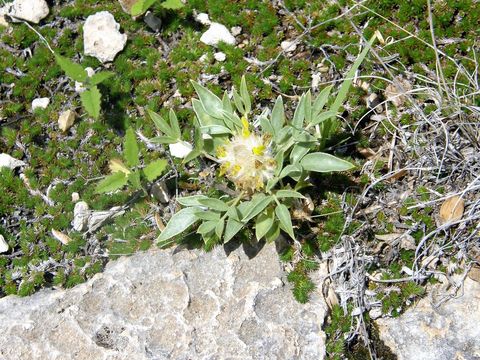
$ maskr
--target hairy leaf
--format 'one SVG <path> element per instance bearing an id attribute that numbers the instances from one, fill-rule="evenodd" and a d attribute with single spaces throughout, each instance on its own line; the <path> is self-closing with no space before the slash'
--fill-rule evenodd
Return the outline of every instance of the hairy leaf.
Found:
<path id="1" fill-rule="evenodd" d="M 276 208 L 275 209 L 275 213 L 280 222 L 281 226 L 286 233 L 293 239 L 295 240 L 295 238 L 292 225 L 290 212 L 286 206 L 282 204 L 278 204 Z"/>
<path id="2" fill-rule="evenodd" d="M 308 171 L 321 172 L 346 171 L 351 169 L 355 166 L 347 161 L 338 158 L 332 155 L 325 153 L 319 152 L 308 154 L 300 161 L 300 163 L 304 170 Z"/>
<path id="3" fill-rule="evenodd" d="M 192 225 L 198 220 L 195 214 L 199 209 L 195 207 L 189 207 L 181 210 L 172 216 L 172 217 L 160 235 L 157 240 L 160 241 L 164 241 L 169 239 L 181 233 L 187 229 Z"/>

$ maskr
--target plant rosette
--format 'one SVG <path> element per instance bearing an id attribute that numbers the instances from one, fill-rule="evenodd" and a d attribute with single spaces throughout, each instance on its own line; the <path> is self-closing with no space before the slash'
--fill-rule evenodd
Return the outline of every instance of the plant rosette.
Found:
<path id="1" fill-rule="evenodd" d="M 196 117 L 195 149 L 184 158 L 185 163 L 201 155 L 219 164 L 216 181 L 226 183 L 238 195 L 233 197 L 226 194 L 214 199 L 200 194 L 176 199 L 184 207 L 172 217 L 159 237 L 160 245 L 166 245 L 174 242 L 175 237 L 196 224 L 196 231 L 206 243 L 228 242 L 244 228 L 253 225 L 257 240 L 275 241 L 282 230 L 295 240 L 290 210 L 295 201 L 305 197 L 298 191 L 307 186 L 310 172 L 323 172 L 346 171 L 354 168 L 351 163 L 327 153 L 319 151 L 325 138 L 329 138 L 336 129 L 336 109 L 325 110 L 332 87 L 327 87 L 313 100 L 310 91 L 301 96 L 291 121 L 287 121 L 282 98 L 278 97 L 272 110 L 265 109 L 251 124 L 248 119 L 251 114 L 251 102 L 244 77 L 238 91 L 232 88 L 231 99 L 226 91 L 221 99 L 198 83 L 192 82 L 199 98 L 191 100 Z M 157 114 L 150 112 L 151 117 L 162 135 L 151 140 L 165 144 L 171 144 L 179 141 L 180 133 L 175 115 L 170 111 L 170 124 Z"/>

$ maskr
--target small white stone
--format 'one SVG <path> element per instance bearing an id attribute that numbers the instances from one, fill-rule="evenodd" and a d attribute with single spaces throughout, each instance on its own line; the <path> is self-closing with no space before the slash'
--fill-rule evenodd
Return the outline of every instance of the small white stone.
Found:
<path id="1" fill-rule="evenodd" d="M 242 28 L 239 26 L 235 26 L 231 28 L 231 32 L 233 36 L 237 36 L 241 34 L 242 32 Z"/>
<path id="2" fill-rule="evenodd" d="M 222 52 L 218 52 L 214 54 L 214 57 L 216 61 L 221 62 L 225 61 L 226 59 L 226 54 Z"/>
<path id="3" fill-rule="evenodd" d="M 75 118 L 75 112 L 71 110 L 68 110 L 61 113 L 58 120 L 59 129 L 64 132 L 65 132 L 74 124 Z"/>
<path id="4" fill-rule="evenodd" d="M 210 25 L 211 23 L 210 18 L 209 20 L 209 15 L 205 13 L 200 13 L 196 15 L 195 20 L 199 22 L 204 25 Z"/>
<path id="5" fill-rule="evenodd" d="M 281 46 L 282 50 L 283 50 L 288 53 L 293 52 L 296 50 L 297 46 L 296 42 L 286 41 L 282 41 Z"/>
<path id="6" fill-rule="evenodd" d="M 61 242 L 62 244 L 66 245 L 73 240 L 67 235 L 63 233 L 52 228 L 51 231 L 52 236 L 57 240 Z"/>
<path id="7" fill-rule="evenodd" d="M 7 12 L 7 11 L 5 7 L 1 7 L 3 8 L 0 8 L 0 26 L 9 27 L 9 23 L 7 21 L 5 17 L 5 15 Z"/>
<path id="8" fill-rule="evenodd" d="M 192 145 L 187 142 L 183 141 L 179 141 L 179 142 L 173 144 L 169 144 L 169 149 L 172 156 L 179 158 L 185 158 L 193 149 Z"/>
<path id="9" fill-rule="evenodd" d="M 199 59 L 200 62 L 204 62 L 202 63 L 208 62 L 208 54 L 203 54 Z"/>
<path id="10" fill-rule="evenodd" d="M 13 170 L 14 169 L 21 166 L 25 166 L 27 164 L 26 163 L 20 160 L 16 159 L 5 153 L 1 153 L 3 154 L 0 154 L 0 168 L 5 167 L 7 167 Z"/>
<path id="11" fill-rule="evenodd" d="M 320 83 L 321 75 L 320 73 L 312 73 L 311 77 L 312 79 L 311 86 L 313 90 L 316 90 L 318 87 Z"/>
<path id="12" fill-rule="evenodd" d="M 49 12 L 49 8 L 47 2 L 44 0 L 16 0 L 11 3 L 4 6 L 4 11 L 7 15 L 11 16 L 13 22 L 20 22 L 23 20 L 33 23 L 37 24 L 39 21 L 48 16 Z"/>
<path id="13" fill-rule="evenodd" d="M 235 45 L 236 41 L 234 37 L 230 32 L 224 25 L 218 23 L 212 22 L 208 30 L 201 35 L 200 41 L 208 45 L 217 46 L 221 42 L 232 45 Z"/>
<path id="14" fill-rule="evenodd" d="M 71 199 L 73 203 L 75 203 L 79 201 L 80 197 L 78 193 L 79 192 L 73 192 L 71 195 Z"/>
<path id="15" fill-rule="evenodd" d="M 76 231 L 82 231 L 86 229 L 90 215 L 90 213 L 89 208 L 87 203 L 83 201 L 82 201 L 75 203 L 74 212 L 74 218 L 72 222 L 73 229 Z"/>
<path id="16" fill-rule="evenodd" d="M 50 99 L 45 97 L 46 98 L 38 98 L 33 100 L 32 103 L 32 111 L 33 111 L 38 108 L 43 109 L 47 108 L 50 102 Z"/>
<path id="17" fill-rule="evenodd" d="M 0 235 L 0 253 L 2 253 L 7 252 L 9 248 L 8 243 L 7 243 L 2 235 Z"/>
<path id="18" fill-rule="evenodd" d="M 84 51 L 86 55 L 90 55 L 95 57 L 102 62 L 106 62 L 113 61 L 115 57 L 125 46 L 127 39 L 127 35 L 119 32 L 120 25 L 115 20 L 112 14 L 106 11 L 102 11 L 88 17 L 84 26 Z"/>

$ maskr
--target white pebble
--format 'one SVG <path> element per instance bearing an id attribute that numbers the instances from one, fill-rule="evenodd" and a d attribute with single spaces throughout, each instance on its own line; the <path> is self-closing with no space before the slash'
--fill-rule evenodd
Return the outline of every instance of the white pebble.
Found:
<path id="1" fill-rule="evenodd" d="M 7 252 L 9 248 L 8 243 L 7 243 L 2 235 L 0 235 L 0 253 L 2 253 Z"/>
<path id="2" fill-rule="evenodd" d="M 282 50 L 283 50 L 288 53 L 293 52 L 296 50 L 297 46 L 296 42 L 286 41 L 282 41 L 281 46 Z"/>
<path id="3" fill-rule="evenodd" d="M 32 111 L 33 111 L 38 108 L 45 109 L 49 105 L 50 101 L 50 99 L 45 97 L 46 98 L 38 98 L 33 100 L 31 105 L 32 107 Z"/>
<path id="4" fill-rule="evenodd" d="M 5 167 L 12 169 L 12 170 L 18 167 L 27 165 L 26 164 L 26 163 L 20 160 L 16 159 L 5 153 L 1 153 L 3 154 L 0 154 L 0 168 Z"/>
<path id="5" fill-rule="evenodd" d="M 218 52 L 214 54 L 214 57 L 216 61 L 221 62 L 225 61 L 226 59 L 226 54 L 222 52 Z"/>
<path id="6" fill-rule="evenodd" d="M 200 41 L 208 45 L 217 46 L 221 42 L 231 45 L 235 45 L 236 41 L 234 37 L 230 32 L 224 25 L 218 23 L 212 22 L 208 30 L 201 35 Z"/>

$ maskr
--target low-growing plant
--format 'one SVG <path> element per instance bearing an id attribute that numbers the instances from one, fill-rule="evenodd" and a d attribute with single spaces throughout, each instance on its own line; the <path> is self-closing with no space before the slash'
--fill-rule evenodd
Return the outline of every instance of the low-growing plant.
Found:
<path id="1" fill-rule="evenodd" d="M 147 186 L 147 182 L 152 182 L 160 176 L 166 168 L 168 164 L 166 160 L 162 159 L 158 159 L 148 164 L 142 169 L 139 168 L 140 162 L 140 150 L 134 132 L 132 128 L 128 128 L 125 135 L 123 150 L 123 156 L 125 163 L 119 159 L 114 159 L 110 160 L 109 167 L 112 174 L 107 176 L 97 184 L 96 193 L 106 193 L 121 189 L 128 184 L 135 190 L 142 190 L 145 195 L 148 193 Z"/>
<path id="2" fill-rule="evenodd" d="M 219 164 L 219 175 L 217 179 L 221 181 L 226 180 L 235 188 L 236 196 L 223 195 L 218 198 L 212 198 L 205 195 L 196 195 L 176 199 L 184 208 L 173 216 L 158 239 L 164 244 L 194 224 L 199 223 L 197 231 L 206 243 L 211 242 L 213 237 L 228 242 L 244 227 L 254 224 L 256 240 L 264 239 L 268 242 L 274 241 L 282 230 L 295 240 L 291 216 L 289 210 L 295 199 L 305 198 L 298 190 L 308 186 L 307 179 L 311 172 L 345 171 L 354 167 L 351 163 L 327 153 L 318 151 L 323 138 L 330 136 L 331 126 L 324 126 L 326 122 L 336 115 L 335 111 L 325 109 L 332 87 L 327 87 L 313 100 L 310 91 L 301 96 L 292 120 L 287 121 L 282 98 L 278 97 L 271 113 L 264 111 L 254 122 L 260 126 L 254 126 L 248 119 L 251 114 L 251 102 L 244 77 L 240 86 L 240 92 L 232 89 L 233 103 L 225 92 L 222 100 L 195 81 L 193 85 L 200 99 L 192 99 L 192 105 L 196 115 L 196 127 L 199 134 L 196 138 L 196 149 L 184 160 L 188 161 L 201 155 L 214 160 Z M 177 140 L 169 136 L 166 122 L 157 115 L 150 113 L 152 118 L 166 136 L 155 139 L 171 143 Z"/>
<path id="3" fill-rule="evenodd" d="M 63 56 L 54 53 L 55 59 L 57 63 L 69 78 L 75 81 L 82 83 L 84 90 L 80 95 L 82 104 L 87 113 L 96 120 L 100 117 L 101 103 L 101 95 L 98 85 L 115 74 L 109 71 L 104 71 L 96 73 L 91 76 L 89 76 L 86 70 L 80 65 Z"/>

